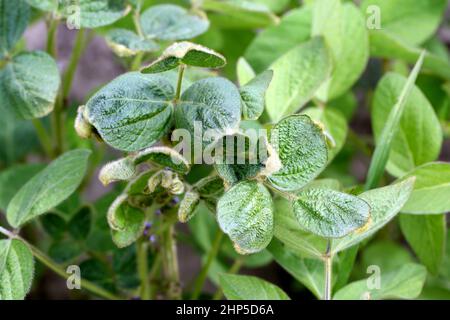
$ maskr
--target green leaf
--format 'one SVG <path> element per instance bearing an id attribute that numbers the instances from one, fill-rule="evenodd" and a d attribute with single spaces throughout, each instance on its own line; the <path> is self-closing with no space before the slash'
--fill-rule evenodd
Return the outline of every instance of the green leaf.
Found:
<path id="1" fill-rule="evenodd" d="M 200 196 L 197 192 L 193 191 L 188 191 L 181 202 L 178 211 L 178 218 L 180 222 L 185 223 L 191 219 L 195 214 L 196 213 L 196 209 L 200 201 Z"/>
<path id="2" fill-rule="evenodd" d="M 25 0 L 29 5 L 40 10 L 45 11 L 51 12 L 56 10 L 58 7 L 58 0 Z"/>
<path id="3" fill-rule="evenodd" d="M 84 253 L 84 249 L 82 246 L 82 244 L 69 238 L 64 238 L 62 239 L 58 239 L 52 243 L 48 250 L 49 256 L 57 263 L 65 264 L 79 257 Z"/>
<path id="4" fill-rule="evenodd" d="M 274 148 L 278 154 L 282 164 L 282 169 L 268 177 L 269 181 L 278 189 L 288 191 L 298 190 L 319 175 L 325 167 L 327 163 L 327 147 L 324 136 L 321 129 L 306 115 L 293 115 L 282 120 L 274 126 L 270 134 L 270 143 Z"/>
<path id="5" fill-rule="evenodd" d="M 243 118 L 247 120 L 256 120 L 260 117 L 264 110 L 265 104 L 265 95 L 273 76 L 273 71 L 268 70 L 255 77 L 250 81 L 239 89 L 240 93 L 243 102 L 242 106 L 242 110 Z"/>
<path id="6" fill-rule="evenodd" d="M 21 37 L 27 26 L 30 15 L 30 9 L 26 2 L 22 0 L 13 1 L 7 0 L 0 0 L 0 59 L 6 56 L 14 47 Z"/>
<path id="7" fill-rule="evenodd" d="M 297 198 L 293 203 L 293 209 L 295 217 L 303 228 L 313 233 L 326 238 L 340 238 L 362 227 L 369 221 L 370 213 L 370 207 L 365 201 L 354 196 L 327 189 L 309 189 L 299 193 Z"/>
<path id="8" fill-rule="evenodd" d="M 136 175 L 137 169 L 136 171 L 136 166 L 133 160 L 127 157 L 111 162 L 110 162 L 103 166 L 99 174 L 99 179 L 102 183 L 105 186 L 113 182 L 118 181 L 124 181 L 132 179 Z"/>
<path id="9" fill-rule="evenodd" d="M 297 9 L 291 10 L 283 16 L 279 24 L 266 28 L 259 33 L 248 47 L 245 53 L 245 57 L 256 72 L 261 72 L 265 70 L 277 59 L 298 45 L 306 41 L 310 38 L 311 32 L 312 10 L 307 6 Z"/>
<path id="10" fill-rule="evenodd" d="M 86 104 L 85 117 L 97 130 L 106 143 L 117 149 L 125 151 L 136 151 L 148 147 L 158 141 L 166 132 L 169 128 L 173 111 L 172 100 L 174 96 L 174 90 L 167 78 L 157 75 L 145 75 L 134 72 L 118 77 L 95 94 Z"/>
<path id="11" fill-rule="evenodd" d="M 172 4 L 160 5 L 152 6 L 141 15 L 141 23 L 143 31 L 148 38 L 169 41 L 184 40 L 193 38 L 207 31 L 209 23 L 205 15 L 200 12 L 190 12 L 183 8 Z"/>
<path id="12" fill-rule="evenodd" d="M 367 285 L 367 280 L 362 280 L 351 283 L 337 292 L 333 298 L 337 300 L 349 300 L 368 299 L 372 300 L 387 299 L 414 299 L 420 294 L 426 278 L 426 270 L 424 266 L 412 263 L 404 265 L 396 270 L 385 273 L 381 273 L 381 289 L 369 289 Z"/>
<path id="13" fill-rule="evenodd" d="M 71 195 L 79 186 L 85 174 L 87 167 L 88 158 L 91 152 L 90 150 L 82 149 L 78 149 L 65 153 L 50 164 L 26 183 L 13 198 L 10 202 L 7 209 L 7 217 L 9 224 L 15 228 L 19 227 L 56 206 Z"/>
<path id="14" fill-rule="evenodd" d="M 278 287 L 264 280 L 251 276 L 247 276 L 227 274 L 221 274 L 219 278 L 220 280 L 220 284 L 225 295 L 228 300 L 290 300 L 286 293 Z"/>
<path id="15" fill-rule="evenodd" d="M 399 177 L 414 169 L 415 167 L 431 161 L 436 160 L 440 152 L 443 136 L 442 130 L 438 119 L 433 108 L 417 86 L 412 86 L 409 94 L 404 103 L 403 112 L 397 127 L 395 135 L 392 140 L 391 148 L 388 162 L 386 168 L 392 175 Z M 402 90 L 406 85 L 407 79 L 400 75 L 391 72 L 383 77 L 379 83 L 375 92 L 372 109 L 372 121 L 374 133 L 377 144 L 382 144 L 382 134 L 385 124 L 387 124 L 390 111 L 397 102 L 398 97 L 401 95 Z"/>
<path id="16" fill-rule="evenodd" d="M 171 148 L 165 147 L 151 147 L 141 151 L 136 154 L 131 156 L 132 161 L 137 165 L 149 161 L 152 163 L 162 167 L 169 168 L 175 171 L 183 174 L 187 174 L 191 167 L 190 163 L 179 153 Z"/>
<path id="17" fill-rule="evenodd" d="M 6 240 L 0 240 L 0 300 L 23 300 L 31 287 L 34 271 L 34 259 L 31 251 L 23 241 L 16 239 L 10 239 Z"/>
<path id="18" fill-rule="evenodd" d="M 60 75 L 56 63 L 53 58 L 46 53 L 38 51 L 32 52 L 24 52 L 14 56 L 10 63 L 7 64 L 4 69 L 0 71 L 0 104 L 5 106 L 19 117 L 26 119 L 38 118 L 43 117 L 51 112 L 53 108 L 60 84 Z"/>
<path id="19" fill-rule="evenodd" d="M 40 219 L 42 226 L 47 234 L 51 236 L 54 239 L 58 240 L 62 238 L 67 229 L 67 223 L 63 216 L 60 214 L 51 212 L 41 217 Z"/>
<path id="20" fill-rule="evenodd" d="M 217 217 L 220 228 L 228 235 L 234 243 L 236 251 L 242 254 L 246 254 L 258 252 L 262 250 L 268 245 L 272 238 L 273 234 L 273 205 L 271 196 L 268 190 L 262 185 L 254 181 L 245 181 L 237 184 L 228 190 L 220 199 L 217 205 Z"/>
<path id="21" fill-rule="evenodd" d="M 114 53 L 120 57 L 127 57 L 134 56 L 139 53 L 144 52 L 151 52 L 156 51 L 160 48 L 158 44 L 152 40 L 139 37 L 136 33 L 130 30 L 124 29 L 113 29 L 108 32 L 105 38 L 108 45 L 114 52 Z"/>
<path id="22" fill-rule="evenodd" d="M 216 139 L 230 131 L 234 131 L 238 128 L 241 112 L 240 97 L 239 92 L 235 85 L 225 78 L 216 77 L 214 78 L 208 78 L 197 81 L 184 92 L 181 97 L 181 101 L 177 103 L 175 110 L 175 121 L 176 127 L 188 130 L 193 139 L 202 139 L 202 137 L 198 137 L 198 129 L 194 131 L 194 126 L 196 123 L 201 126 L 204 137 L 204 144 L 209 143 L 211 139 L 206 138 L 206 132 L 212 133 Z"/>
<path id="23" fill-rule="evenodd" d="M 226 59 L 220 54 L 208 48 L 189 42 L 185 41 L 175 43 L 168 47 L 159 58 L 141 70 L 142 73 L 159 73 L 173 69 L 183 64 L 191 66 L 207 68 L 220 68 L 226 65 Z"/>
<path id="24" fill-rule="evenodd" d="M 81 277 L 94 283 L 108 290 L 114 290 L 115 288 L 114 284 L 115 278 L 114 280 L 114 275 L 109 264 L 97 259 L 89 259 L 84 261 L 80 265 Z"/>
<path id="25" fill-rule="evenodd" d="M 319 123 L 323 125 L 326 134 L 330 136 L 333 143 L 333 145 L 329 147 L 328 152 L 328 163 L 330 163 L 343 147 L 346 140 L 347 135 L 348 131 L 348 126 L 346 120 L 343 116 L 339 111 L 334 109 L 327 107 L 323 108 L 313 107 L 314 108 L 309 108 L 304 111 L 304 114 L 308 115 L 312 120 Z"/>
<path id="26" fill-rule="evenodd" d="M 378 240 L 372 242 L 361 251 L 360 267 L 365 274 L 367 274 L 367 269 L 371 266 L 375 265 L 379 267 L 382 273 L 395 270 L 406 264 L 414 261 L 413 257 L 406 247 L 401 244 L 388 240 Z"/>
<path id="27" fill-rule="evenodd" d="M 85 240 L 88 236 L 91 230 L 93 217 L 92 209 L 88 206 L 84 206 L 77 211 L 68 224 L 68 228 L 69 232 L 74 239 L 79 240 Z"/>
<path id="28" fill-rule="evenodd" d="M 256 76 L 255 72 L 244 57 L 240 57 L 238 61 L 236 66 L 236 70 L 238 82 L 241 86 L 245 85 Z"/>
<path id="29" fill-rule="evenodd" d="M 381 188 L 371 190 L 363 193 L 357 196 L 368 203 L 371 209 L 370 222 L 367 227 L 359 232 L 354 233 L 340 239 L 334 239 L 332 243 L 332 251 L 336 253 L 359 243 L 376 232 L 389 222 L 402 208 L 408 199 L 413 189 L 415 178 L 411 178 L 404 181 Z"/>
<path id="30" fill-rule="evenodd" d="M 213 176 L 208 176 L 199 180 L 194 186 L 194 188 L 201 196 L 202 197 L 217 197 L 222 195 L 224 191 L 224 186 L 223 181 L 220 177 L 216 175 L 211 175 Z"/>
<path id="31" fill-rule="evenodd" d="M 364 0 L 361 6 L 362 13 L 370 13 L 369 6 L 376 6 L 380 14 L 382 30 L 395 36 L 410 44 L 415 45 L 421 44 L 433 34 L 434 34 L 440 23 L 447 4 L 447 0 L 426 1 L 428 0 L 398 0 L 394 1 L 386 0 Z"/>
<path id="32" fill-rule="evenodd" d="M 376 186 L 384 172 L 386 165 L 388 161 L 393 141 L 403 114 L 405 109 L 405 105 L 414 87 L 414 83 L 421 68 L 423 62 L 424 54 L 422 54 L 416 64 L 402 90 L 396 101 L 391 110 L 379 137 L 378 142 L 373 155 L 367 176 L 365 187 L 366 191 Z"/>
<path id="33" fill-rule="evenodd" d="M 407 175 L 401 178 L 402 180 L 412 177 L 416 177 L 416 182 L 410 198 L 403 208 L 401 212 L 415 214 L 438 214 L 450 211 L 450 197 L 448 196 L 450 191 L 450 164 L 442 162 L 433 162 L 421 166 L 408 173 Z"/>
<path id="34" fill-rule="evenodd" d="M 446 237 L 446 222 L 445 215 L 416 215 L 400 214 L 400 224 L 402 232 L 408 242 L 420 260 L 432 274 L 437 274 L 439 270 L 444 257 Z"/>
<path id="35" fill-rule="evenodd" d="M 5 211 L 10 201 L 23 185 L 41 170 L 43 169 L 44 165 L 40 164 L 19 164 L 2 171 L 0 174 L 0 210 Z"/>
<path id="36" fill-rule="evenodd" d="M 313 39 L 292 49 L 282 56 L 269 67 L 274 73 L 273 79 L 266 95 L 266 110 L 272 121 L 278 121 L 285 115 L 294 113 L 307 103 L 315 94 L 319 88 L 329 78 L 331 65 L 330 58 L 325 42 L 322 38 L 313 38 Z"/>

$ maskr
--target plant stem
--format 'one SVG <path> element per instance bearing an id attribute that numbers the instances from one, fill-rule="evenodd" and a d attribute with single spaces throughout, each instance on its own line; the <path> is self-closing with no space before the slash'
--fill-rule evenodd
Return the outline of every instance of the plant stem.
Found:
<path id="1" fill-rule="evenodd" d="M 244 257 L 238 257 L 234 262 L 227 273 L 228 274 L 234 274 L 238 273 L 244 261 Z M 212 299 L 215 300 L 221 300 L 223 296 L 223 293 L 221 289 L 219 288 L 214 295 Z"/>
<path id="2" fill-rule="evenodd" d="M 47 39 L 46 50 L 48 54 L 56 58 L 57 56 L 57 49 L 56 45 L 57 35 L 57 31 L 59 23 L 59 20 L 55 19 L 52 18 L 48 23 L 48 30 Z"/>
<path id="3" fill-rule="evenodd" d="M 155 284 L 155 280 L 160 271 L 161 264 L 162 260 L 162 257 L 160 253 L 157 253 L 155 259 L 154 259 L 152 268 L 149 275 L 150 286 L 149 291 L 150 289 L 150 299 L 154 299 L 157 293 L 157 287 Z"/>
<path id="4" fill-rule="evenodd" d="M 141 238 L 137 243 L 137 264 L 138 272 L 140 280 L 140 294 L 141 300 L 150 300 L 150 291 L 148 273 L 149 273 L 148 266 L 148 245 L 146 239 Z"/>
<path id="5" fill-rule="evenodd" d="M 208 255 L 205 263 L 201 270 L 200 274 L 196 279 L 194 284 L 193 291 L 191 297 L 192 300 L 197 300 L 200 295 L 205 282 L 207 278 L 208 272 L 212 263 L 218 254 L 222 243 L 223 236 L 223 232 L 219 229 L 217 232 L 211 248 Z"/>
<path id="6" fill-rule="evenodd" d="M 85 40 L 85 29 L 80 29 L 77 34 L 72 52 L 68 66 L 64 74 L 63 79 L 63 87 L 62 91 L 63 101 L 67 98 L 70 92 L 72 85 L 74 76 L 81 57 L 83 53 L 87 43 Z"/>
<path id="7" fill-rule="evenodd" d="M 175 102 L 178 102 L 180 98 L 181 94 L 182 82 L 185 69 L 186 66 L 183 64 L 182 63 L 179 67 L 178 78 L 177 83 L 177 87 L 175 97 Z"/>
<path id="8" fill-rule="evenodd" d="M 35 128 L 39 141 L 45 152 L 48 157 L 51 158 L 53 154 L 52 145 L 51 139 L 47 131 L 40 120 L 38 119 L 32 119 L 32 122 Z"/>
<path id="9" fill-rule="evenodd" d="M 132 62 L 130 67 L 131 71 L 138 71 L 141 67 L 142 62 L 144 55 L 144 53 L 143 52 L 139 52 L 135 57 Z"/>
<path id="10" fill-rule="evenodd" d="M 325 277 L 324 296 L 323 300 L 331 300 L 332 284 L 332 261 L 331 246 L 331 242 L 332 241 L 328 240 L 326 253 L 325 253 L 323 257 L 324 261 Z"/>
<path id="11" fill-rule="evenodd" d="M 144 32 L 143 32 L 140 20 L 140 12 L 142 4 L 142 0 L 138 0 L 133 15 L 133 21 L 135 29 L 140 38 L 143 39 L 145 38 Z M 143 52 L 139 52 L 135 57 L 131 65 L 131 71 L 136 71 L 140 69 L 144 55 L 144 53 Z"/>
<path id="12" fill-rule="evenodd" d="M 161 251 L 163 262 L 165 276 L 167 283 L 167 298 L 171 300 L 177 300 L 181 299 L 181 291 L 179 277 L 179 271 L 176 244 L 174 234 L 175 232 L 173 223 L 162 235 L 161 241 L 162 241 Z"/>

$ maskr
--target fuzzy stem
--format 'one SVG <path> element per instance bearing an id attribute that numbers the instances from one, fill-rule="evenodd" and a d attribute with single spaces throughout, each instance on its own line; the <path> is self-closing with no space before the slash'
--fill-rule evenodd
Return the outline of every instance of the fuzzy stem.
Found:
<path id="1" fill-rule="evenodd" d="M 179 272 L 176 243 L 174 233 L 175 235 L 175 229 L 173 223 L 162 235 L 161 242 L 162 240 L 161 251 L 163 262 L 165 276 L 167 283 L 167 298 L 171 300 L 181 300 L 181 292 L 179 276 Z"/>
<path id="2" fill-rule="evenodd" d="M 137 267 L 140 280 L 140 294 L 141 300 L 150 300 L 150 290 L 148 274 L 149 274 L 148 265 L 148 255 L 147 253 L 148 249 L 148 245 L 145 238 L 141 238 L 137 243 Z"/>
<path id="3" fill-rule="evenodd" d="M 70 92 L 72 85 L 74 76 L 78 65 L 87 43 L 85 40 L 85 29 L 80 29 L 77 34 L 74 44 L 73 50 L 70 59 L 69 63 L 63 78 L 63 89 L 62 91 L 63 99 L 67 98 Z"/>
<path id="4" fill-rule="evenodd" d="M 325 282 L 324 291 L 324 296 L 323 300 L 331 300 L 332 284 L 332 259 L 333 257 L 330 251 L 331 251 L 331 242 L 332 241 L 328 240 L 326 253 L 325 253 L 323 257 L 324 260 L 325 278 L 324 284 Z"/>
<path id="5" fill-rule="evenodd" d="M 177 84 L 176 92 L 175 97 L 175 102 L 178 102 L 180 98 L 181 94 L 182 82 L 185 69 L 186 66 L 183 64 L 182 63 L 179 67 L 178 77 Z"/>

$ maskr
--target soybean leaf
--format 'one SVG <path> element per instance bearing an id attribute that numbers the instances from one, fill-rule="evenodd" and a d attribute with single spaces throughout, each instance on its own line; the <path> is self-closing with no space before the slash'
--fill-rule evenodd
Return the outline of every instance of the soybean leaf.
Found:
<path id="1" fill-rule="evenodd" d="M 149 52 L 156 51 L 160 48 L 158 44 L 152 40 L 139 37 L 136 33 L 130 30 L 124 29 L 113 29 L 108 32 L 105 38 L 108 44 L 112 49 L 117 56 L 122 57 L 128 57 L 133 56 L 141 52 Z"/>
<path id="2" fill-rule="evenodd" d="M 244 57 L 240 57 L 238 60 L 236 67 L 237 78 L 240 85 L 243 86 L 245 85 L 256 76 L 255 72 L 248 62 Z"/>
<path id="3" fill-rule="evenodd" d="M 424 53 L 422 53 L 403 88 L 400 95 L 391 110 L 378 140 L 378 143 L 375 149 L 371 162 L 367 176 L 365 187 L 366 190 L 370 189 L 376 186 L 384 172 L 389 156 L 394 138 L 405 108 L 405 105 L 410 94 L 414 87 L 414 83 L 416 79 L 423 62 Z"/>
<path id="4" fill-rule="evenodd" d="M 188 130 L 193 139 L 201 139 L 206 145 L 210 140 L 219 138 L 227 132 L 236 130 L 239 124 L 241 112 L 239 92 L 235 85 L 228 80 L 219 77 L 208 78 L 197 81 L 182 94 L 181 101 L 177 103 L 175 110 L 175 121 L 176 127 Z M 195 125 L 200 126 L 205 137 L 199 137 L 199 132 L 198 128 L 194 131 Z M 208 132 L 213 137 L 208 137 Z"/>
<path id="5" fill-rule="evenodd" d="M 323 125 L 325 130 L 327 134 L 331 136 L 333 145 L 329 147 L 328 152 L 328 163 L 330 163 L 343 147 L 346 140 L 348 130 L 348 126 L 346 120 L 343 116 L 339 111 L 332 108 L 327 107 L 325 108 L 309 108 L 304 111 L 304 114 L 308 115 L 311 119 Z"/>
<path id="6" fill-rule="evenodd" d="M 309 189 L 299 193 L 297 198 L 293 203 L 293 208 L 294 214 L 300 225 L 300 226 L 313 233 L 326 238 L 340 238 L 364 226 L 369 221 L 370 213 L 370 207 L 365 201 L 354 196 L 327 189 Z"/>
<path id="7" fill-rule="evenodd" d="M 283 16 L 279 24 L 266 28 L 259 33 L 248 47 L 245 53 L 245 57 L 256 72 L 261 72 L 268 68 L 274 61 L 289 51 L 310 38 L 311 31 L 312 11 L 309 6 L 291 10 Z"/>
<path id="8" fill-rule="evenodd" d="M 40 221 L 45 232 L 49 235 L 54 239 L 58 240 L 62 238 L 64 234 L 67 230 L 67 223 L 65 218 L 60 214 L 55 212 L 55 213 L 51 212 L 41 217 Z"/>
<path id="9" fill-rule="evenodd" d="M 360 266 L 366 276 L 367 275 L 367 271 L 370 266 L 378 266 L 382 274 L 383 273 L 395 270 L 400 268 L 405 264 L 413 262 L 414 260 L 410 252 L 402 245 L 389 240 L 380 240 L 371 242 L 368 246 L 365 246 L 361 253 Z"/>
<path id="10" fill-rule="evenodd" d="M 33 7 L 43 11 L 47 11 L 51 12 L 56 10 L 58 7 L 58 0 L 25 0 L 29 5 Z"/>
<path id="11" fill-rule="evenodd" d="M 6 106 L 7 108 L 18 116 L 25 119 L 40 118 L 50 113 L 53 109 L 55 101 L 60 84 L 60 78 L 57 66 L 53 58 L 46 53 L 38 51 L 33 52 L 24 52 L 14 56 L 10 63 L 7 64 L 4 69 L 0 71 L 0 105 Z"/>
<path id="12" fill-rule="evenodd" d="M 272 238 L 273 234 L 273 205 L 271 196 L 268 190 L 262 185 L 255 181 L 243 181 L 230 188 L 220 199 L 217 205 L 217 217 L 220 228 L 227 234 L 234 243 L 236 251 L 242 254 L 246 254 L 258 252 L 262 250 L 268 245 Z"/>
<path id="13" fill-rule="evenodd" d="M 242 110 L 243 118 L 247 120 L 256 120 L 260 117 L 264 110 L 265 104 L 265 95 L 273 76 L 273 71 L 267 70 L 254 78 L 246 84 L 240 88 L 240 94 L 243 102 L 242 106 Z"/>
<path id="14" fill-rule="evenodd" d="M 200 201 L 200 196 L 197 192 L 193 191 L 188 191 L 183 198 L 183 199 L 180 203 L 180 205 L 178 211 L 178 218 L 180 222 L 185 223 L 191 219 L 195 214 L 196 213 L 196 209 Z"/>
<path id="15" fill-rule="evenodd" d="M 40 164 L 22 164 L 20 165 L 16 165 L 5 170 L 0 173 L 0 210 L 5 211 L 10 201 L 23 185 L 35 175 L 42 169 L 43 169 L 44 165 Z"/>
<path id="16" fill-rule="evenodd" d="M 34 271 L 34 259 L 31 251 L 23 241 L 16 239 L 9 239 L 5 240 L 0 240 L 0 300 L 23 300 L 31 287 Z"/>
<path id="17" fill-rule="evenodd" d="M 403 112 L 392 141 L 388 162 L 386 168 L 390 174 L 398 177 L 403 175 L 415 168 L 415 167 L 436 159 L 439 155 L 443 138 L 442 130 L 438 119 L 433 108 L 417 86 L 412 86 L 409 94 L 404 103 Z M 398 98 L 401 94 L 402 90 L 406 85 L 407 79 L 400 75 L 392 73 L 389 73 L 380 81 L 375 92 L 372 108 L 372 120 L 375 139 L 378 144 L 382 143 L 381 137 L 384 127 L 388 120 L 390 110 L 396 103 Z"/>
<path id="18" fill-rule="evenodd" d="M 298 190 L 319 175 L 325 167 L 327 163 L 327 148 L 324 136 L 321 129 L 306 115 L 293 115 L 282 120 L 274 126 L 270 134 L 270 143 L 274 148 L 278 154 L 282 164 L 281 170 L 269 176 L 269 180 L 277 189 L 289 191 Z"/>
<path id="19" fill-rule="evenodd" d="M 114 279 L 114 275 L 112 271 L 110 266 L 106 263 L 102 261 L 95 259 L 90 259 L 83 261 L 80 265 L 81 277 L 94 283 L 108 290 L 115 290 Z"/>
<path id="20" fill-rule="evenodd" d="M 176 151 L 170 148 L 166 147 L 150 147 L 139 152 L 131 157 L 132 161 L 137 165 L 141 163 L 149 161 L 162 167 L 166 167 L 170 168 L 175 171 L 180 173 L 187 174 L 190 169 L 190 163 L 180 154 Z"/>
<path id="21" fill-rule="evenodd" d="M 159 58 L 141 70 L 142 73 L 157 73 L 167 71 L 175 68 L 182 64 L 198 67 L 211 68 L 220 68 L 226 65 L 226 59 L 220 54 L 208 48 L 186 41 L 175 43 L 168 47 Z"/>
<path id="22" fill-rule="evenodd" d="M 69 238 L 64 238 L 60 239 L 56 239 L 51 245 L 48 250 L 49 255 L 55 262 L 60 263 L 66 263 L 82 255 L 84 250 L 82 244 Z"/>
<path id="23" fill-rule="evenodd" d="M 215 175 L 211 175 L 213 176 L 208 176 L 199 180 L 194 186 L 194 189 L 203 197 L 214 197 L 223 195 L 224 187 L 223 181 L 219 176 Z"/>
<path id="24" fill-rule="evenodd" d="M 324 39 L 317 37 L 290 50 L 273 63 L 270 68 L 274 73 L 273 79 L 266 95 L 266 110 L 272 121 L 278 121 L 285 115 L 294 113 L 308 102 L 314 95 L 322 84 L 326 81 L 330 74 L 331 63 L 329 54 Z"/>
<path id="25" fill-rule="evenodd" d="M 84 117 L 95 127 L 102 138 L 114 148 L 125 151 L 136 151 L 148 147 L 158 141 L 168 130 L 171 120 L 173 111 L 172 100 L 174 96 L 174 90 L 167 78 L 157 75 L 145 75 L 135 72 L 125 74 L 117 78 L 97 92 L 87 103 Z"/>
<path id="26" fill-rule="evenodd" d="M 221 287 L 228 300 L 290 300 L 286 293 L 278 287 L 264 280 L 251 276 L 247 276 L 227 274 L 221 274 L 219 278 Z"/>
<path id="27" fill-rule="evenodd" d="M 85 206 L 80 208 L 71 219 L 68 224 L 68 230 L 72 237 L 77 240 L 85 240 L 88 236 L 92 228 L 93 215 L 91 207 Z"/>
<path id="28" fill-rule="evenodd" d="M 172 4 L 164 4 L 151 7 L 142 14 L 140 19 L 143 31 L 148 38 L 167 41 L 184 40 L 193 38 L 207 31 L 209 26 L 209 22 L 204 14 L 192 12 L 190 12 L 183 8 Z"/>
<path id="29" fill-rule="evenodd" d="M 446 222 L 445 215 L 416 215 L 400 214 L 400 224 L 402 232 L 409 244 L 420 260 L 432 274 L 437 274 L 440 268 L 444 255 L 446 236 Z"/>
<path id="30" fill-rule="evenodd" d="M 105 186 L 113 182 L 118 181 L 124 181 L 129 180 L 135 176 L 137 171 L 136 166 L 133 161 L 133 160 L 127 157 L 111 162 L 110 162 L 103 166 L 99 174 L 99 179 Z"/>
<path id="31" fill-rule="evenodd" d="M 340 300 L 347 300 L 368 299 L 372 300 L 387 299 L 414 299 L 420 294 L 426 278 L 426 271 L 425 267 L 414 263 L 410 263 L 402 266 L 396 270 L 381 274 L 381 289 L 369 289 L 367 285 L 367 280 L 362 280 L 351 283 L 338 291 L 334 296 L 333 299 Z"/>
<path id="32" fill-rule="evenodd" d="M 402 178 L 402 180 L 412 177 L 416 177 L 416 182 L 410 198 L 403 208 L 401 212 L 415 214 L 438 214 L 450 211 L 450 198 L 448 195 L 450 191 L 450 164 L 441 162 L 434 162 L 432 163 L 425 164 L 410 172 Z"/>
<path id="33" fill-rule="evenodd" d="M 0 0 L 0 59 L 6 56 L 11 49 L 13 49 L 15 45 L 21 37 L 27 26 L 30 15 L 30 9 L 27 3 L 23 0 L 12 1 L 6 0 Z"/>
<path id="34" fill-rule="evenodd" d="M 332 242 L 332 252 L 338 252 L 350 247 L 360 242 L 375 233 L 390 221 L 402 208 L 408 199 L 413 189 L 415 178 L 411 178 L 404 181 L 381 188 L 371 190 L 363 193 L 357 196 L 368 203 L 371 209 L 371 216 L 370 222 L 367 227 L 359 232 L 355 232 L 340 239 L 334 239 Z"/>
<path id="35" fill-rule="evenodd" d="M 69 197 L 77 188 L 81 182 L 86 171 L 88 158 L 91 152 L 90 150 L 82 149 L 78 149 L 65 153 L 50 164 L 26 183 L 11 200 L 7 209 L 7 218 L 10 225 L 16 228 L 20 226 L 51 209 Z"/>
<path id="36" fill-rule="evenodd" d="M 447 4 L 447 0 L 437 0 L 432 2 L 425 0 L 399 0 L 395 1 L 385 0 L 365 0 L 361 5 L 361 10 L 366 13 L 369 13 L 368 7 L 376 6 L 377 12 L 381 13 L 379 17 L 381 19 L 380 23 L 383 31 L 391 34 L 410 44 L 415 45 L 421 44 L 433 34 L 439 25 Z"/>

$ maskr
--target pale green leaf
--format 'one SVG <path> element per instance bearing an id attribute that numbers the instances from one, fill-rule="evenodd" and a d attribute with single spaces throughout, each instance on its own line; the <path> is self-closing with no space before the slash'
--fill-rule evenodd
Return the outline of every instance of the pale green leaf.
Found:
<path id="1" fill-rule="evenodd" d="M 256 76 L 255 72 L 244 57 L 240 57 L 238 60 L 236 68 L 237 77 L 238 81 L 241 86 L 245 85 Z"/>
<path id="2" fill-rule="evenodd" d="M 278 287 L 264 280 L 251 276 L 247 276 L 227 274 L 221 274 L 219 278 L 220 280 L 220 284 L 225 295 L 228 300 L 291 300 L 284 291 Z"/>
<path id="3" fill-rule="evenodd" d="M 133 160 L 127 157 L 108 163 L 101 168 L 99 175 L 99 179 L 102 183 L 105 186 L 113 182 L 118 181 L 124 181 L 129 180 L 135 176 L 137 172 L 135 164 Z"/>
<path id="4" fill-rule="evenodd" d="M 227 234 L 234 243 L 236 249 L 239 253 L 246 254 L 258 252 L 262 250 L 268 245 L 272 238 L 273 234 L 273 205 L 271 196 L 267 189 L 262 185 L 255 181 L 243 181 L 230 188 L 220 199 L 217 205 L 217 218 L 220 228 Z"/>
<path id="5" fill-rule="evenodd" d="M 0 240 L 0 300 L 23 300 L 31 287 L 34 271 L 34 261 L 32 253 L 28 246 L 23 241 L 16 239 L 10 239 L 6 240 Z"/>
<path id="6" fill-rule="evenodd" d="M 58 1 L 60 0 L 25 0 L 29 5 L 33 7 L 41 10 L 50 12 L 55 11 L 58 7 Z"/>
<path id="7" fill-rule="evenodd" d="M 273 76 L 273 71 L 269 70 L 258 75 L 251 80 L 246 84 L 240 88 L 240 92 L 242 100 L 242 110 L 243 118 L 247 120 L 256 120 L 260 117 L 264 110 L 265 104 L 265 95 Z"/>
<path id="8" fill-rule="evenodd" d="M 14 47 L 21 37 L 27 26 L 30 15 L 30 8 L 24 0 L 18 0 L 14 1 L 8 0 L 0 0 L 0 59 L 7 55 Z"/>
<path id="9" fill-rule="evenodd" d="M 152 40 L 139 37 L 136 33 L 130 30 L 124 29 L 113 29 L 108 32 L 105 38 L 107 43 L 114 53 L 120 57 L 130 57 L 142 52 L 151 52 L 156 51 L 160 48 L 158 44 Z"/>
<path id="10" fill-rule="evenodd" d="M 180 222 L 185 223 L 188 221 L 195 215 L 197 206 L 198 206 L 200 200 L 200 196 L 197 192 L 193 191 L 188 191 L 185 195 L 180 204 L 178 211 L 178 218 Z"/>
<path id="11" fill-rule="evenodd" d="M 78 149 L 65 153 L 50 164 L 26 183 L 13 198 L 10 202 L 7 209 L 7 218 L 10 225 L 16 228 L 46 212 L 68 198 L 78 187 L 84 177 L 87 167 L 88 158 L 91 152 L 90 150 L 82 149 Z"/>

